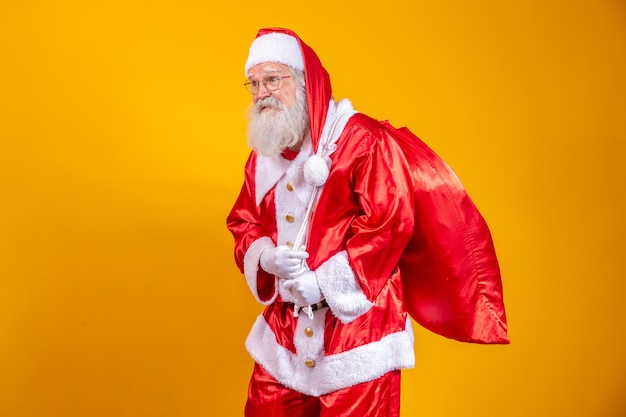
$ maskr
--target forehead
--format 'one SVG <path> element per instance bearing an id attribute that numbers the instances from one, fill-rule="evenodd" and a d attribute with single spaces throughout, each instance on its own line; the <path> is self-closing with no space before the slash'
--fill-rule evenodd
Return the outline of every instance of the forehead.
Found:
<path id="1" fill-rule="evenodd" d="M 289 66 L 283 64 L 271 62 L 264 63 L 258 64 L 250 68 L 248 72 L 248 78 L 255 78 L 262 77 L 267 75 L 284 74 L 288 74 L 289 70 Z"/>

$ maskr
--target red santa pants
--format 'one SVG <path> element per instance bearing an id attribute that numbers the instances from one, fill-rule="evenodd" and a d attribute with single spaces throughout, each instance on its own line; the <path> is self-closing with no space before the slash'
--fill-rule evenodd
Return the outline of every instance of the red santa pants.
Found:
<path id="1" fill-rule="evenodd" d="M 256 363 L 249 387 L 248 398 L 245 408 L 245 417 L 350 417 L 398 417 L 400 406 L 400 371 L 392 371 L 375 380 L 359 384 L 318 397 L 309 396 L 289 389 L 278 382 Z"/>

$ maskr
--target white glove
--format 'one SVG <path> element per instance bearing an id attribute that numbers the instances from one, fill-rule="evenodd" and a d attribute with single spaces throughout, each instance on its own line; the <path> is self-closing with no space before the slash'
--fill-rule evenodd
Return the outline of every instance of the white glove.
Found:
<path id="1" fill-rule="evenodd" d="M 308 252 L 301 250 L 295 250 L 286 245 L 279 245 L 278 247 L 265 249 L 261 254 L 260 259 L 260 264 L 263 270 L 282 279 L 291 279 L 303 273 L 306 269 L 303 260 L 309 257 Z"/>
<path id="2" fill-rule="evenodd" d="M 290 291 L 294 298 L 295 302 L 298 306 L 307 306 L 315 304 L 324 298 L 319 287 L 315 272 L 307 268 L 301 275 L 289 280 L 285 280 L 283 283 L 284 288 Z"/>

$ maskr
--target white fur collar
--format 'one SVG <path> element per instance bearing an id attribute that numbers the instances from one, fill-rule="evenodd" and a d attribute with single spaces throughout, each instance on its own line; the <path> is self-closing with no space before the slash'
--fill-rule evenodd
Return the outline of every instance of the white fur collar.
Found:
<path id="1" fill-rule="evenodd" d="M 257 206 L 260 204 L 264 197 L 276 184 L 287 171 L 294 161 L 306 160 L 312 153 L 312 145 L 310 139 L 304 140 L 304 142 L 301 150 L 293 161 L 286 159 L 282 156 L 271 157 L 258 155 L 255 173 L 255 188 L 256 192 L 255 199 Z"/>

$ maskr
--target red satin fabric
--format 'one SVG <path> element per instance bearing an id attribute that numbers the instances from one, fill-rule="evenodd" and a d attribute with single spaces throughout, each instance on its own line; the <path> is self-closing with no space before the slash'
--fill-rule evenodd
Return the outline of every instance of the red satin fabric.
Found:
<path id="1" fill-rule="evenodd" d="M 350 264 L 363 292 L 371 301 L 376 298 L 394 271 L 405 247 L 412 235 L 414 222 L 411 178 L 411 174 L 400 150 L 387 130 L 377 121 L 363 114 L 355 114 L 349 121 L 337 142 L 338 150 L 331 155 L 332 169 L 312 216 L 307 248 L 315 248 L 307 262 L 314 270 L 329 257 L 343 249 L 347 251 Z"/>
<path id="2" fill-rule="evenodd" d="M 324 349 L 327 355 L 344 352 L 355 347 L 380 340 L 383 336 L 406 329 L 406 314 L 402 300 L 402 286 L 397 265 L 405 247 L 411 238 L 413 230 L 413 205 L 410 173 L 400 150 L 387 130 L 377 121 L 361 114 L 353 116 L 337 142 L 337 149 L 331 156 L 333 167 L 313 213 L 306 247 L 310 255 L 306 262 L 313 271 L 338 252 L 345 250 L 356 279 L 365 296 L 376 303 L 366 314 L 347 324 L 343 324 L 332 314 L 327 315 Z M 243 258 L 250 245 L 258 238 L 269 235 L 276 242 L 276 222 L 273 189 L 257 206 L 254 200 L 256 158 L 253 153 L 245 168 L 245 182 L 237 201 L 226 222 L 235 239 L 235 257 L 240 268 L 243 269 Z M 281 345 L 292 351 L 295 321 L 283 303 L 279 301 L 266 307 L 263 315 Z M 257 288 L 261 288 L 266 296 L 273 287 L 274 281 L 261 271 L 257 277 Z"/>
<path id="3" fill-rule="evenodd" d="M 326 341 L 329 355 L 368 340 L 378 340 L 378 336 L 361 330 L 379 323 L 358 323 L 386 314 L 391 323 L 380 323 L 384 329 L 402 327 L 403 306 L 419 324 L 443 336 L 462 341 L 482 343 L 508 343 L 500 273 L 491 236 L 485 222 L 454 173 L 435 153 L 407 129 L 395 129 L 386 122 L 380 123 L 359 113 L 351 118 L 337 143 L 338 149 L 331 157 L 333 161 L 331 173 L 324 187 L 312 217 L 307 245 L 309 266 L 314 270 L 335 253 L 345 249 L 358 283 L 368 299 L 375 301 L 380 310 L 373 310 L 349 325 L 352 330 L 341 333 L 341 325 L 329 320 L 333 328 Z M 256 155 L 252 153 L 246 166 L 244 187 L 228 219 L 228 226 L 235 237 L 235 258 L 239 267 L 243 270 L 243 257 L 252 243 L 265 235 L 276 241 L 276 225 L 273 190 L 269 192 L 258 207 L 254 201 Z M 291 35 L 298 40 L 304 58 L 307 95 L 312 141 L 317 149 L 332 93 L 330 78 L 314 51 L 289 29 L 268 28 L 259 30 L 257 36 L 275 32 Z M 257 284 L 261 299 L 268 299 L 274 292 L 274 280 L 267 274 L 259 273 Z M 270 325 L 285 332 L 281 345 L 290 346 L 289 330 L 293 324 L 281 311 Z M 388 279 L 398 265 L 403 278 Z M 265 313 L 267 319 L 275 307 L 270 306 Z M 347 343 L 338 342 L 339 338 L 347 338 Z"/>
<path id="4" fill-rule="evenodd" d="M 245 417 L 395 417 L 399 417 L 401 378 L 400 371 L 392 371 L 375 380 L 363 383 L 325 395 L 318 397 L 308 396 L 289 389 L 279 383 L 259 365 L 256 363 L 249 387 L 248 398 L 245 408 Z"/>
<path id="5" fill-rule="evenodd" d="M 500 272 L 491 235 L 485 222 L 453 171 L 426 145 L 407 129 L 396 129 L 384 122 L 385 130 L 378 122 L 358 113 L 350 120 L 338 142 L 339 148 L 332 156 L 333 168 L 313 214 L 307 247 L 311 255 L 308 261 L 313 270 L 338 251 L 346 249 L 356 277 L 363 291 L 370 300 L 376 299 L 397 264 L 402 274 L 403 301 L 398 301 L 420 325 L 436 333 L 455 340 L 478 343 L 509 343 Z M 254 203 L 254 153 L 246 167 L 246 182 L 229 218 L 229 227 L 236 238 L 235 257 L 241 269 L 245 252 L 253 241 L 263 236 L 275 237 L 275 214 L 272 190 L 258 207 Z M 358 331 L 351 338 L 338 330 L 333 333 L 340 337 L 347 337 L 350 343 L 334 345 L 329 339 L 326 347 L 337 353 L 365 335 Z M 260 276 L 257 284 L 268 296 L 273 290 L 273 278 Z M 385 146 L 390 141 L 398 142 L 409 166 L 398 164 L 397 147 Z M 358 158 L 364 153 L 362 147 L 376 147 L 376 157 Z M 404 197 L 413 195 L 411 206 Z M 388 307 L 394 303 L 388 299 L 383 305 Z M 394 307 L 392 315 L 402 310 Z M 372 134 L 379 139 L 372 142 Z"/>
<path id="6" fill-rule="evenodd" d="M 425 144 L 406 128 L 396 129 L 384 122 L 403 149 L 413 173 L 415 212 L 415 231 L 400 261 L 404 291 L 404 302 L 409 313 L 418 323 L 436 333 L 459 341 L 481 343 L 509 343 L 500 272 L 491 235 L 486 223 L 459 180 L 450 167 Z"/>
<path id="7" fill-rule="evenodd" d="M 370 311 L 348 324 L 342 323 L 329 312 L 326 317 L 325 346 L 327 354 L 339 353 L 383 338 L 388 335 L 405 330 L 407 316 L 402 306 L 402 294 L 399 270 L 397 271 L 383 288 Z"/>
<path id="8" fill-rule="evenodd" d="M 405 330 L 406 324 L 406 313 L 403 309 L 402 298 L 402 288 L 399 270 L 396 270 L 380 292 L 373 307 L 368 312 L 348 324 L 344 324 L 335 317 L 330 310 L 326 310 L 324 341 L 324 352 L 328 355 L 338 354 L 380 339 L 387 335 Z M 263 315 L 270 328 L 274 329 L 274 334 L 278 343 L 284 347 L 295 353 L 296 349 L 293 342 L 298 318 L 293 318 L 293 304 L 283 302 L 279 299 L 264 309 Z"/>
<path id="9" fill-rule="evenodd" d="M 255 241 L 263 237 L 268 236 L 275 242 L 277 237 L 276 226 L 276 211 L 273 203 L 274 189 L 270 190 L 262 202 L 263 210 L 255 204 L 254 198 L 255 192 L 255 169 L 257 157 L 257 153 L 251 152 L 245 166 L 244 174 L 245 178 L 239 195 L 227 218 L 227 226 L 235 238 L 235 243 L 234 254 L 236 263 L 241 272 L 243 272 L 243 263 L 246 252 Z M 271 280 L 272 289 L 274 278 L 272 275 Z"/>

